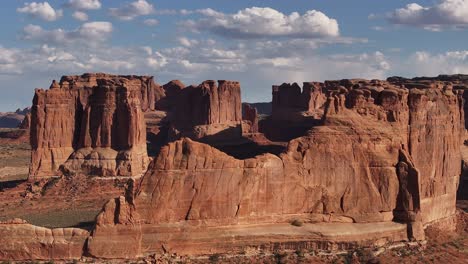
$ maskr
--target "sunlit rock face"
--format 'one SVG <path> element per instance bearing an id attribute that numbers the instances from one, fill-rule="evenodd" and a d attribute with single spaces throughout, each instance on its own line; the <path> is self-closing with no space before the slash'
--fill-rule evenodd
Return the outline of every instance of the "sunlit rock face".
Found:
<path id="1" fill-rule="evenodd" d="M 130 176 L 141 175 L 146 169 L 148 162 L 146 150 L 146 129 L 143 110 L 154 108 L 159 95 L 163 95 L 162 89 L 154 84 L 152 77 L 140 76 L 118 76 L 103 74 L 86 74 L 81 76 L 64 76 L 59 83 L 54 81 L 49 90 L 37 89 L 33 102 L 31 121 L 32 164 L 30 170 L 30 178 L 36 178 L 47 177 L 63 173 L 68 174 L 80 173 L 103 176 Z"/>
<path id="2" fill-rule="evenodd" d="M 353 79 L 305 84 L 303 90 L 298 86 L 285 84 L 281 88 L 273 87 L 273 113 L 259 132 L 270 132 L 273 137 L 289 133 L 288 125 L 307 127 L 301 136 L 290 135 L 286 150 L 278 155 L 268 153 L 245 159 L 238 159 L 212 146 L 186 138 L 165 145 L 155 158 L 138 186 L 134 187 L 128 196 L 109 202 L 98 219 L 97 225 L 88 245 L 94 256 L 108 257 L 121 251 L 123 257 L 136 256 L 156 249 L 152 246 L 165 242 L 155 238 L 158 231 L 173 225 L 191 227 L 204 227 L 287 222 L 294 216 L 310 222 L 371 223 L 390 223 L 395 221 L 408 224 L 405 239 L 424 240 L 423 227 L 454 216 L 456 191 L 461 170 L 460 146 L 464 135 L 463 89 L 454 89 L 452 83 L 433 80 L 391 79 L 387 81 Z M 136 248 L 121 242 L 121 250 L 105 251 L 102 242 L 111 234 L 115 241 L 139 241 Z M 295 118 L 283 126 L 275 126 L 288 115 Z M 162 235 L 173 245 L 184 242 Z M 124 224 L 115 220 L 116 215 L 125 219 Z"/>

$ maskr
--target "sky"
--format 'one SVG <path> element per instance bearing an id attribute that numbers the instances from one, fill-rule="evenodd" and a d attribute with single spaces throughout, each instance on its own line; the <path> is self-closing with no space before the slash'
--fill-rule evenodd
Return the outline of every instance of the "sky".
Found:
<path id="1" fill-rule="evenodd" d="M 2 0 L 0 11 L 0 111 L 10 111 L 31 105 L 35 88 L 48 88 L 53 79 L 59 79 L 63 75 L 75 75 L 90 72 L 104 72 L 118 74 L 152 75 L 160 85 L 177 78 L 186 84 L 198 84 L 207 79 L 240 81 L 243 102 L 271 101 L 271 85 L 286 82 L 318 81 L 347 78 L 383 79 L 395 75 L 409 77 L 445 74 L 468 73 L 468 0 L 415 0 L 411 1 L 389 0 L 292 0 L 288 1 L 272 0 L 255 1 L 249 0 L 170 0 L 58 0 L 40 1 Z"/>

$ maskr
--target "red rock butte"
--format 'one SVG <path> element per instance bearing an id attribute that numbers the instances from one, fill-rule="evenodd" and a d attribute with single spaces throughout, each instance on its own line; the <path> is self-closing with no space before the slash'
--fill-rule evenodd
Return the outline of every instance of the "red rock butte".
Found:
<path id="1" fill-rule="evenodd" d="M 36 89 L 30 120 L 32 153 L 30 180 L 54 176 L 73 177 L 78 174 L 100 177 L 130 177 L 130 183 L 125 195 L 108 201 L 97 218 L 94 230 L 89 233 L 74 228 L 34 232 L 41 228 L 19 221 L 0 223 L 0 259 L 72 259 L 85 255 L 97 258 L 131 259 L 155 253 L 172 252 L 183 254 L 238 253 L 247 248 L 300 248 L 330 250 L 343 250 L 365 246 L 424 240 L 424 228 L 435 225 L 453 228 L 457 190 L 461 171 L 460 147 L 465 137 L 465 101 L 467 83 L 462 75 L 407 79 L 393 76 L 385 81 L 355 79 L 304 83 L 302 89 L 297 83 L 272 86 L 272 114 L 259 120 L 257 109 L 245 104 L 242 108 L 239 81 L 206 81 L 198 85 L 186 86 L 178 80 L 161 86 L 148 76 L 120 76 L 97 73 L 63 77 L 59 82 L 53 82 L 49 90 Z M 12 242 L 20 234 L 30 233 L 35 239 Z M 18 252 L 12 243 L 28 249 L 31 254 Z M 301 227 L 289 224 L 295 219 L 304 223 Z"/>

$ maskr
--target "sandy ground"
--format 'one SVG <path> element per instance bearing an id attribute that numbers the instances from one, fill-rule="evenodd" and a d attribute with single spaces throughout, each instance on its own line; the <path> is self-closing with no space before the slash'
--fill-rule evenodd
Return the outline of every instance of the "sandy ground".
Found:
<path id="1" fill-rule="evenodd" d="M 6 181 L 19 180 L 23 180 L 27 178 L 29 169 L 30 157 L 30 148 L 29 144 L 24 142 L 4 141 L 0 141 L 0 182 Z"/>

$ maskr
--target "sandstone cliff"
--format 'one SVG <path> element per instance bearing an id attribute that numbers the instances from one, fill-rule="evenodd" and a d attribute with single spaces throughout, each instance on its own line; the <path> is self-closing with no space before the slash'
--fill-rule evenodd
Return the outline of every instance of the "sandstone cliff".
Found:
<path id="1" fill-rule="evenodd" d="M 151 154 L 157 154 L 161 146 L 184 136 L 208 142 L 220 142 L 240 139 L 242 134 L 241 127 L 241 111 L 240 86 L 238 82 L 226 81 L 206 81 L 199 85 L 186 87 L 180 81 L 172 81 L 163 86 L 156 84 L 153 77 L 145 76 L 123 75 L 119 76 L 100 73 L 77 76 L 63 76 L 59 82 L 54 81 L 48 90 L 37 89 L 34 97 L 31 118 L 31 144 L 33 149 L 30 179 L 64 174 L 71 175 L 78 173 L 97 176 L 137 176 L 145 172 L 148 158 L 146 140 L 151 143 L 149 147 Z"/>
<path id="2" fill-rule="evenodd" d="M 109 257 L 111 253 L 102 248 L 107 234 L 111 234 L 119 241 L 126 241 L 129 234 L 141 244 L 136 248 L 123 246 L 122 257 L 134 256 L 155 250 L 147 236 L 174 224 L 187 228 L 191 226 L 208 227 L 220 225 L 274 223 L 288 222 L 293 218 L 299 218 L 306 222 L 374 223 L 407 222 L 407 239 L 424 240 L 423 226 L 453 216 L 455 212 L 455 198 L 460 172 L 460 148 L 464 133 L 464 117 L 462 91 L 453 88 L 452 84 L 445 82 L 404 81 L 400 80 L 370 81 L 356 79 L 320 83 L 306 84 L 303 93 L 297 85 L 273 87 L 273 115 L 293 114 L 315 120 L 319 123 L 306 123 L 309 129 L 301 136 L 289 141 L 287 150 L 279 155 L 265 154 L 246 159 L 237 159 L 208 145 L 185 138 L 163 147 L 132 194 L 110 203 L 99 216 L 98 223 L 90 241 L 89 250 L 94 256 Z M 126 219 L 122 225 L 115 217 Z M 307 100 L 301 101 L 304 93 Z"/>
<path id="3" fill-rule="evenodd" d="M 131 176 L 143 173 L 146 169 L 147 164 L 145 123 L 141 104 L 148 104 L 141 90 L 153 89 L 152 79 L 148 77 L 124 76 L 116 76 L 101 74 L 86 74 L 82 76 L 75 76 L 63 77 L 59 84 L 54 81 L 49 90 L 37 89 L 33 102 L 31 121 L 32 164 L 30 170 L 30 178 L 36 178 L 56 175 L 62 173 L 69 174 L 80 173 L 103 176 Z"/>
<path id="4" fill-rule="evenodd" d="M 215 81 L 210 80 L 204 82 L 197 86 L 190 86 L 182 88 L 178 86 L 177 87 L 170 83 L 164 86 L 166 90 L 171 90 L 171 96 L 168 100 L 171 106 L 169 110 L 169 118 L 172 128 L 173 138 L 179 138 L 182 136 L 198 139 L 204 139 L 212 142 L 216 141 L 220 142 L 228 140 L 237 139 L 241 138 L 241 129 L 240 124 L 242 120 L 240 90 L 240 84 L 236 82 L 220 80 L 216 85 Z"/>

